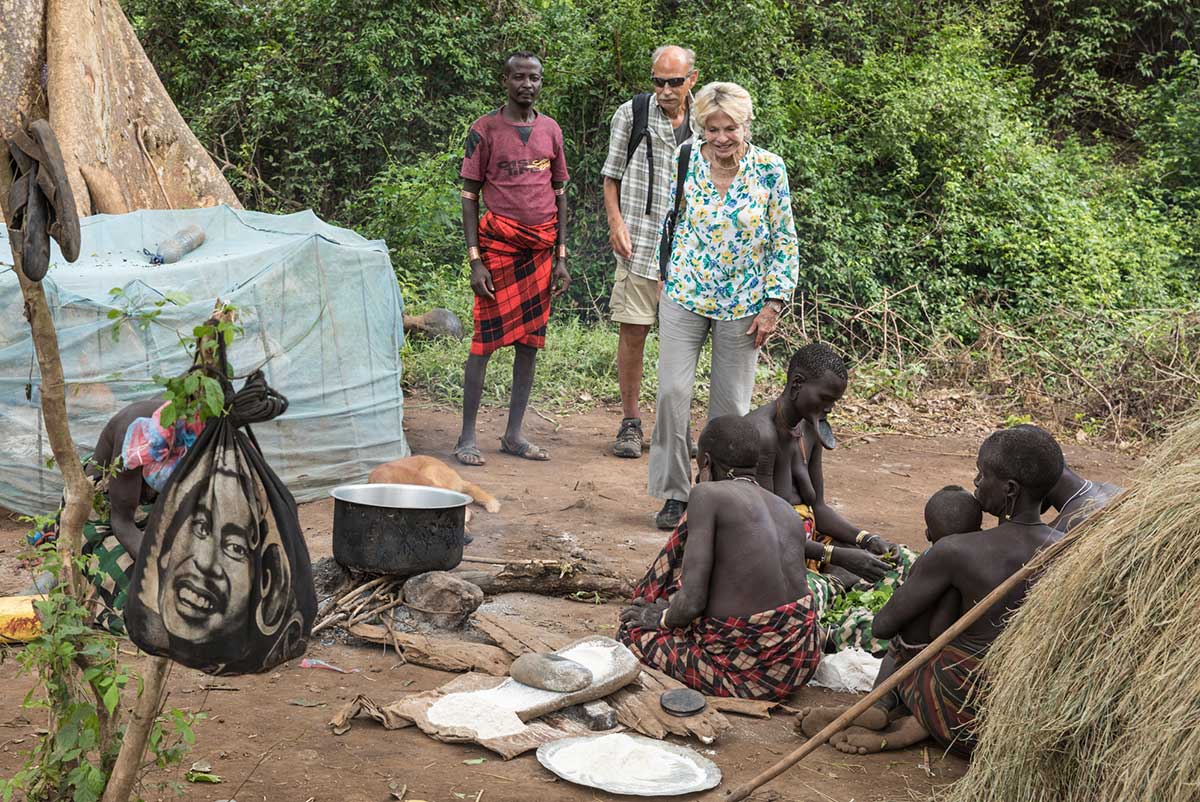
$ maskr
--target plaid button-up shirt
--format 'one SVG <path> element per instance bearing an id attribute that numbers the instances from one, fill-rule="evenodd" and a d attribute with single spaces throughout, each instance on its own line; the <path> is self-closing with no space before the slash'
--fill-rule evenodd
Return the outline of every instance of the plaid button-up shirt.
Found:
<path id="1" fill-rule="evenodd" d="M 644 138 L 626 166 L 626 153 L 633 122 L 632 99 L 621 105 L 613 115 L 607 159 L 601 171 L 602 175 L 621 182 L 620 211 L 630 235 L 634 258 L 627 260 L 613 254 L 619 266 L 638 276 L 657 280 L 659 276 L 656 251 L 663 221 L 670 204 L 669 190 L 675 167 L 674 155 L 677 148 L 673 125 L 657 104 L 657 97 L 652 97 L 649 105 L 647 125 L 652 142 L 653 162 L 653 188 L 647 166 L 647 148 Z M 695 127 L 690 118 L 690 97 L 688 101 L 688 119 L 695 135 Z M 650 213 L 646 213 L 647 197 L 651 192 Z"/>

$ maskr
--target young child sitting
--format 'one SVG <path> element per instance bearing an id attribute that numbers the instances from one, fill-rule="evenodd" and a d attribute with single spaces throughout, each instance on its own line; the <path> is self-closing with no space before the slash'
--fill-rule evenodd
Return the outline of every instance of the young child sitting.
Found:
<path id="1" fill-rule="evenodd" d="M 973 493 L 958 485 L 948 485 L 934 493 L 927 502 L 924 511 L 926 526 L 926 538 L 931 545 L 941 539 L 950 535 L 979 531 L 982 526 L 982 508 Z M 909 658 L 950 627 L 956 619 L 960 603 L 958 592 L 952 589 L 946 592 L 934 607 L 908 624 L 902 629 L 897 645 Z"/>
<path id="2" fill-rule="evenodd" d="M 959 593 L 952 589 L 946 592 L 933 607 L 907 624 L 891 641 L 893 649 L 883 660 L 874 685 L 876 686 L 955 622 L 960 605 Z M 927 502 L 924 511 L 927 539 L 931 545 L 944 537 L 956 534 L 979 531 L 982 527 L 982 508 L 972 493 L 959 485 L 948 485 L 934 493 Z M 854 721 L 856 725 L 878 730 L 887 725 L 894 711 L 903 710 L 898 692 L 892 691 Z M 803 708 L 797 722 L 798 728 L 810 738 L 846 710 L 843 706 Z"/>

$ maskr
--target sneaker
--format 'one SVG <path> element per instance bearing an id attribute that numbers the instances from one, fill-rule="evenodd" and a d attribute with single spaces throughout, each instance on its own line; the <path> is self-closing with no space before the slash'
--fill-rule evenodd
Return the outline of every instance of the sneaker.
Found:
<path id="1" fill-rule="evenodd" d="M 663 507 L 656 516 L 655 521 L 656 527 L 661 530 L 672 530 L 677 526 L 687 507 L 686 502 L 668 498 Z"/>
<path id="2" fill-rule="evenodd" d="M 644 437 L 640 418 L 624 418 L 621 423 L 620 428 L 613 447 L 613 452 L 617 457 L 628 458 L 641 458 Z"/>

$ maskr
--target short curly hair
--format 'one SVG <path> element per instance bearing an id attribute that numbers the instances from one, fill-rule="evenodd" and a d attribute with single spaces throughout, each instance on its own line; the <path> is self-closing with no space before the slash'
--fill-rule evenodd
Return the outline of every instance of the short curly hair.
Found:
<path id="1" fill-rule="evenodd" d="M 982 508 L 974 495 L 963 487 L 958 485 L 947 485 L 933 494 L 926 503 L 924 510 L 924 518 L 931 533 L 940 536 L 978 531 L 982 525 Z"/>
<path id="2" fill-rule="evenodd" d="M 787 373 L 787 378 L 789 382 L 798 375 L 802 375 L 807 380 L 817 379 L 826 371 L 832 371 L 835 375 L 844 380 L 848 379 L 848 372 L 844 361 L 828 344 L 821 342 L 811 342 L 795 352 L 789 361 Z"/>
<path id="3" fill-rule="evenodd" d="M 701 434 L 698 443 L 698 454 L 708 454 L 724 467 L 735 469 L 756 468 L 760 452 L 758 431 L 750 421 L 740 415 L 726 415 L 714 419 L 707 424 Z"/>
<path id="4" fill-rule="evenodd" d="M 1061 448 L 1053 436 L 1042 428 L 1029 424 L 1022 424 L 1006 429 L 996 431 L 985 440 L 978 451 L 980 460 L 990 473 L 1004 481 L 1013 480 L 1020 484 L 1041 501 L 1061 478 L 1065 463 Z"/>

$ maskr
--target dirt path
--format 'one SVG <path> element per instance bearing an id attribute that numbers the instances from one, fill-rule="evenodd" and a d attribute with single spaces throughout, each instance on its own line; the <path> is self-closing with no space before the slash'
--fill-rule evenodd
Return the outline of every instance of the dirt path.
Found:
<path id="1" fill-rule="evenodd" d="M 345 674 L 299 668 L 295 661 L 270 674 L 217 680 L 177 666 L 171 677 L 168 707 L 204 711 L 209 717 L 197 727 L 197 742 L 187 761 L 206 760 L 225 783 L 214 786 L 182 783 L 183 771 L 150 773 L 145 798 L 179 798 L 151 787 L 156 782 L 181 783 L 183 799 L 196 801 L 381 802 L 407 786 L 407 799 L 446 802 L 481 799 L 485 802 L 604 799 L 607 795 L 559 782 L 528 754 L 507 763 L 480 748 L 439 744 L 413 729 L 391 732 L 361 721 L 345 737 L 332 737 L 326 725 L 336 708 L 361 693 L 383 703 L 443 684 L 451 674 L 398 663 L 393 652 L 341 644 L 330 638 L 310 648 L 310 655 L 359 673 Z M 470 556 L 523 558 L 583 555 L 632 578 L 638 578 L 665 538 L 651 523 L 660 503 L 645 495 L 646 461 L 618 460 L 606 451 L 620 416 L 603 410 L 561 418 L 558 427 L 531 415 L 530 437 L 553 452 L 551 463 L 528 463 L 496 453 L 496 439 L 503 428 L 503 411 L 484 410 L 479 431 L 489 465 L 468 474 L 499 497 L 504 506 L 498 515 L 476 514 Z M 883 436 L 850 440 L 826 459 L 830 498 L 855 522 L 912 547 L 922 547 L 921 509 L 928 494 L 948 483 L 971 484 L 978 438 Z M 930 774 L 921 749 L 852 758 L 824 746 L 811 757 L 752 797 L 759 802 L 925 800 L 934 787 L 960 776 L 966 764 L 929 748 Z M 734 728 L 704 752 L 722 768 L 727 788 L 742 782 L 796 746 L 790 714 L 763 721 L 731 716 Z M 566 634 L 614 633 L 619 608 L 516 593 L 489 600 L 490 609 Z M 31 682 L 10 658 L 1 662 L 0 776 L 11 776 L 40 721 L 18 707 Z M 411 397 L 406 411 L 406 430 L 413 450 L 447 459 L 459 426 L 456 413 Z M 1133 457 L 1073 446 L 1066 448 L 1072 465 L 1089 477 L 1120 481 L 1136 463 Z M 28 581 L 17 559 L 25 526 L 9 517 L 0 524 L 0 592 L 12 593 Z M 301 507 L 301 520 L 314 560 L 331 554 L 332 502 L 318 502 Z M 794 698 L 793 705 L 822 704 L 850 698 L 807 687 Z M 484 764 L 468 765 L 463 761 L 485 756 Z"/>

